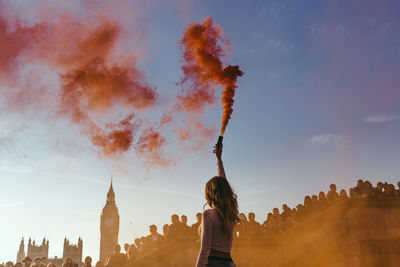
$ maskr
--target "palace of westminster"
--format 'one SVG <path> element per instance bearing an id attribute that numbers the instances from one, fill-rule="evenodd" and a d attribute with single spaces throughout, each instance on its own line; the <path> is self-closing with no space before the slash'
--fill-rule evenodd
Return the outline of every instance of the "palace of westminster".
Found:
<path id="1" fill-rule="evenodd" d="M 100 261 L 104 263 L 105 261 L 112 253 L 113 246 L 118 243 L 119 219 L 118 209 L 115 202 L 115 195 L 111 181 L 109 190 L 107 194 L 107 200 L 100 217 Z M 67 257 L 71 258 L 75 263 L 82 263 L 83 240 L 79 238 L 77 244 L 71 244 L 67 238 L 64 239 L 63 250 L 63 254 L 62 258 L 48 258 L 49 244 L 49 240 L 43 239 L 41 244 L 36 243 L 36 241 L 29 238 L 26 254 L 25 251 L 25 247 L 24 238 L 22 238 L 17 255 L 16 262 L 22 262 L 26 255 L 32 259 L 36 257 L 45 257 L 53 262 L 58 267 L 60 267 Z"/>

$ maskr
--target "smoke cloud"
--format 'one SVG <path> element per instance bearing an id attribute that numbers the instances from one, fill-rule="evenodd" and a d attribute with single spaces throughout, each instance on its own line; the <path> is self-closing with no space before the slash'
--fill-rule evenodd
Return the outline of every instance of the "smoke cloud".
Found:
<path id="1" fill-rule="evenodd" d="M 223 134 L 233 111 L 232 107 L 234 102 L 233 98 L 237 87 L 237 77 L 244 75 L 238 66 L 233 66 L 229 65 L 224 67 L 221 59 L 227 54 L 227 50 L 222 49 L 222 44 L 228 42 L 222 38 L 223 32 L 220 25 L 214 25 L 212 19 L 209 15 L 202 24 L 194 23 L 190 24 L 184 33 L 184 37 L 181 41 L 184 62 L 182 69 L 184 75 L 181 80 L 181 84 L 186 90 L 183 95 L 177 96 L 180 102 L 179 107 L 189 112 L 203 112 L 205 106 L 215 103 L 215 85 L 221 85 L 224 87 L 223 96 L 221 100 L 224 108 L 221 130 L 221 134 Z"/>
<path id="2" fill-rule="evenodd" d="M 43 109 L 48 117 L 66 118 L 73 124 L 79 127 L 81 134 L 85 135 L 103 156 L 109 157 L 131 151 L 148 163 L 165 166 L 174 161 L 164 151 L 164 147 L 170 142 L 166 136 L 166 132 L 176 135 L 176 140 L 195 150 L 204 145 L 213 137 L 215 127 L 205 126 L 201 119 L 207 106 L 215 104 L 215 86 L 223 86 L 224 90 L 222 99 L 224 108 L 223 130 L 231 115 L 237 77 L 243 75 L 238 66 L 224 66 L 221 60 L 228 53 L 221 46 L 227 42 L 219 25 L 214 25 L 211 17 L 207 17 L 202 24 L 191 23 L 185 31 L 181 44 L 183 53 L 182 78 L 179 83 L 183 89 L 176 99 L 176 106 L 163 110 L 159 120 L 154 120 L 154 112 L 159 111 L 158 94 L 156 87 L 150 85 L 142 71 L 137 66 L 138 56 L 119 44 L 125 33 L 117 19 L 102 11 L 97 14 L 90 13 L 87 17 L 65 11 L 52 18 L 41 11 L 37 22 L 26 22 L 19 18 L 11 18 L 3 11 L 0 15 L 0 82 L 9 85 L 11 80 L 14 87 L 24 88 L 15 93 L 7 93 L 7 103 L 12 111 L 27 112 L 21 106 L 31 105 L 31 109 Z M 31 76 L 27 76 L 24 68 L 31 65 L 44 67 L 35 69 L 35 74 L 40 76 L 53 75 L 58 85 L 39 90 Z M 30 102 L 44 102 L 39 105 Z"/>

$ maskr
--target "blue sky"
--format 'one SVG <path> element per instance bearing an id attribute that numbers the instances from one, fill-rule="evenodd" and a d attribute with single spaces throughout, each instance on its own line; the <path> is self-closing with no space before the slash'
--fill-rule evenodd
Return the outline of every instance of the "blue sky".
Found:
<path id="1" fill-rule="evenodd" d="M 327 190 L 330 183 L 336 183 L 339 188 L 350 188 L 359 178 L 396 183 L 400 180 L 399 152 L 400 146 L 400 94 L 398 70 L 400 66 L 399 3 L 395 1 L 291 1 L 153 1 L 145 3 L 127 1 L 120 21 L 126 29 L 141 29 L 140 50 L 143 55 L 138 63 L 150 84 L 156 86 L 162 102 L 174 98 L 178 91 L 176 83 L 181 78 L 179 41 L 184 30 L 190 22 L 201 22 L 209 15 L 221 26 L 233 45 L 229 63 L 238 64 L 245 73 L 239 80 L 233 115 L 225 135 L 223 156 L 228 177 L 239 196 L 240 211 L 247 213 L 254 210 L 258 221 L 263 221 L 270 210 L 285 203 L 293 206 L 302 201 L 305 195 Z M 0 102 L 0 186 L 2 193 L 0 204 L 0 262 L 15 259 L 21 237 L 41 240 L 44 236 L 50 239 L 50 256 L 61 256 L 64 236 L 75 242 L 81 237 L 84 243 L 84 256 L 89 255 L 97 259 L 99 251 L 99 219 L 109 185 L 110 177 L 114 176 L 114 187 L 120 214 L 120 243 L 132 242 L 134 238 L 148 233 L 148 225 L 155 223 L 161 229 L 173 213 L 189 215 L 189 223 L 193 223 L 195 213 L 201 211 L 204 200 L 203 194 L 205 182 L 217 172 L 210 140 L 209 146 L 193 152 L 185 153 L 177 164 L 165 169 L 157 167 L 145 171 L 137 156 L 131 154 L 111 159 L 99 155 L 75 126 L 62 119 L 49 122 L 44 112 L 34 112 L 28 107 L 24 112 L 11 110 L 7 105 L 7 95 L 18 89 L 0 85 L 3 96 Z M 11 1 L 6 10 L 23 10 L 14 12 L 27 21 L 34 21 L 42 6 L 54 6 L 55 1 Z M 48 95 L 56 94 L 57 77 L 50 68 L 47 74 L 39 79 L 36 83 L 51 84 Z M 206 120 L 219 126 L 222 110 L 219 104 L 207 109 Z M 83 12 L 78 0 L 56 5 L 59 11 Z M 172 138 L 168 144 L 166 153 L 180 153 L 177 145 Z"/>

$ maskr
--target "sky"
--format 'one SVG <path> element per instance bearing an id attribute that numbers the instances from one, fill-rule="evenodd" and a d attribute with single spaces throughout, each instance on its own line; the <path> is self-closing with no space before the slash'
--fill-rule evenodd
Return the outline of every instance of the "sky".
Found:
<path id="1" fill-rule="evenodd" d="M 145 120 L 152 120 L 165 110 L 169 110 L 182 89 L 179 84 L 182 78 L 182 48 L 179 43 L 190 23 L 202 23 L 208 15 L 223 29 L 224 37 L 231 42 L 224 62 L 238 66 L 246 74 L 238 79 L 233 113 L 225 134 L 223 159 L 228 179 L 237 193 L 241 213 L 255 212 L 257 221 L 264 222 L 267 213 L 285 203 L 292 207 L 302 202 L 305 196 L 328 190 L 331 183 L 336 183 L 338 188 L 350 189 L 361 178 L 372 182 L 385 181 L 392 183 L 400 181 L 399 153 L 400 149 L 400 78 L 398 71 L 400 66 L 399 1 L 285 1 L 279 0 L 251 1 L 155 1 L 29 1 L 1 1 L 0 14 L 12 33 L 18 23 L 27 27 L 44 22 L 53 23 L 67 14 L 80 21 L 83 28 L 108 19 L 122 28 L 118 38 L 116 59 L 129 57 L 142 80 L 159 95 L 155 109 L 134 111 Z M 26 53 L 16 57 L 17 70 L 13 72 L 0 68 L 0 164 L 0 261 L 15 260 L 20 240 L 32 238 L 39 242 L 45 237 L 50 241 L 49 257 L 61 257 L 64 237 L 76 244 L 79 236 L 83 239 L 83 255 L 99 259 L 100 216 L 112 176 L 120 218 L 119 243 L 124 244 L 149 233 L 148 226 L 155 223 L 160 230 L 172 214 L 187 215 L 189 224 L 194 223 L 196 213 L 201 212 L 204 204 L 204 188 L 206 181 L 217 173 L 216 161 L 211 149 L 219 134 L 222 106 L 219 100 L 205 108 L 200 120 L 215 130 L 212 136 L 192 146 L 182 145 L 171 128 L 160 130 L 167 139 L 161 153 L 174 160 L 167 164 L 156 164 L 133 148 L 125 152 L 107 155 L 89 141 L 86 129 L 58 110 L 61 94 L 60 65 L 51 65 L 45 56 L 39 59 Z M 177 115 L 181 127 L 185 127 L 184 114 Z M 0 66 L 6 57 L 4 48 L 0 52 Z M 217 101 L 221 96 L 221 89 L 216 86 Z M 113 111 L 106 116 L 120 116 L 119 111 Z M 102 118 L 103 113 L 93 115 Z"/>

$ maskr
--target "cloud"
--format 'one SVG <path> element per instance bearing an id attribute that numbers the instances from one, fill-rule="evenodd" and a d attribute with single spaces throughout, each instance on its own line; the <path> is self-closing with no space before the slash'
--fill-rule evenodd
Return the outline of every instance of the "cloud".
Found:
<path id="1" fill-rule="evenodd" d="M 309 139 L 313 144 L 326 144 L 331 143 L 338 144 L 342 144 L 346 143 L 347 140 L 345 136 L 344 135 L 336 134 L 324 134 L 322 135 L 314 136 Z"/>
<path id="2" fill-rule="evenodd" d="M 68 180 L 79 181 L 97 184 L 105 185 L 108 190 L 109 181 L 105 181 L 93 178 L 86 176 L 75 176 L 66 175 L 54 172 L 49 172 L 35 171 L 30 169 L 26 169 L 5 167 L 0 167 L 0 172 L 16 173 L 28 175 L 33 176 L 44 176 Z M 116 184 L 116 186 L 122 188 L 148 192 L 153 192 L 170 195 L 175 195 L 185 197 L 196 198 L 201 198 L 201 195 L 196 194 L 185 191 L 181 191 L 164 189 L 151 187 L 130 185 L 128 184 Z M 1 203 L 0 207 L 3 207 Z"/>
<path id="3" fill-rule="evenodd" d="M 397 120 L 400 118 L 394 114 L 382 114 L 380 115 L 376 115 L 370 116 L 364 119 L 364 122 L 369 123 L 380 123 Z"/>

